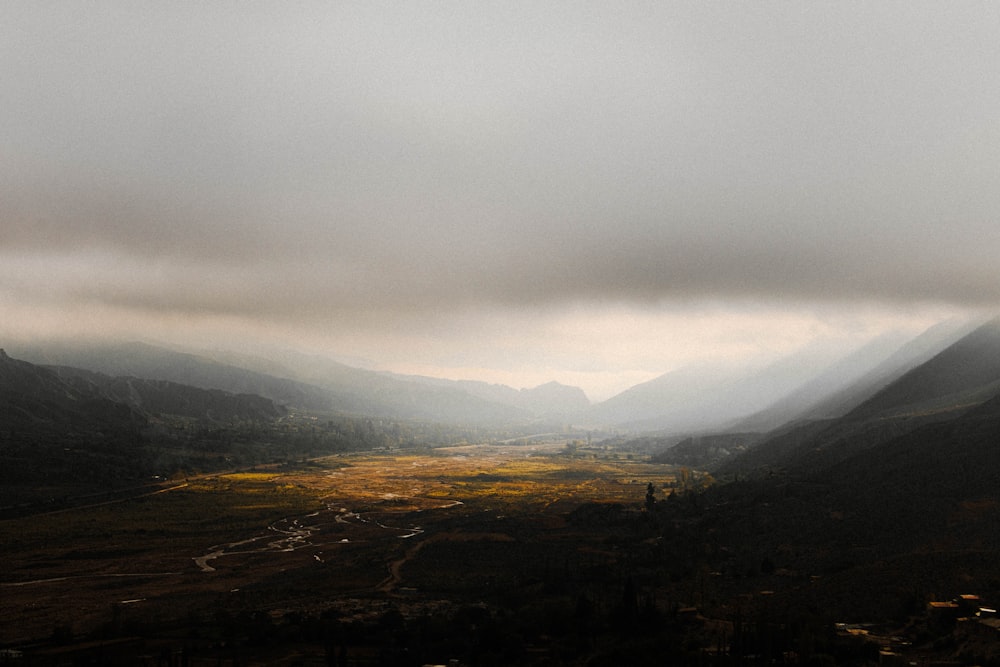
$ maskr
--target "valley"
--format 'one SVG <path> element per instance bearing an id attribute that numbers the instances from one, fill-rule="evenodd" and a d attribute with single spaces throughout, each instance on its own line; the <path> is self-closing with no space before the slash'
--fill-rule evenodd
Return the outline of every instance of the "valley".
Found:
<path id="1" fill-rule="evenodd" d="M 922 337 L 873 367 L 849 363 L 854 381 L 832 382 L 821 372 L 803 390 L 723 429 L 630 431 L 617 422 L 580 426 L 562 419 L 581 396 L 556 385 L 525 392 L 473 384 L 426 383 L 362 373 L 345 384 L 309 385 L 147 347 L 102 353 L 101 362 L 126 360 L 175 378 L 142 378 L 62 366 L 40 366 L 0 354 L 0 399 L 6 418 L 0 429 L 0 554 L 6 565 L 0 584 L 0 651 L 34 665 L 424 665 L 604 665 L 923 664 L 1000 665 L 1000 502 L 996 482 L 1000 461 L 1000 321 L 992 321 L 952 340 Z M 667 422 L 680 417 L 664 393 L 684 389 L 666 377 L 622 394 L 617 407 L 657 411 Z M 413 414 L 442 416 L 476 406 L 463 422 L 414 419 Z M 724 390 L 715 384 L 716 400 L 732 400 L 755 382 Z M 553 401 L 530 415 L 525 402 L 545 397 Z M 271 396 L 232 393 L 250 382 Z M 371 415 L 354 409 L 379 394 Z"/>
<path id="2" fill-rule="evenodd" d="M 0 667 L 1000 667 L 1000 85 L 1000 4 L 985 2 L 671 2 L 441 3 L 21 2 L 3 4 L 0 193 Z"/>
<path id="3" fill-rule="evenodd" d="M 427 450 L 344 453 L 291 463 L 200 475 L 153 493 L 1 521 L 0 557 L 7 565 L 0 587 L 0 648 L 28 657 L 28 664 L 348 665 L 479 664 L 570 665 L 655 664 L 666 655 L 672 664 L 807 664 L 810 656 L 835 656 L 838 664 L 875 664 L 881 650 L 926 661 L 952 655 L 972 627 L 936 617 L 928 602 L 974 592 L 982 608 L 1000 596 L 1000 546 L 983 540 L 1000 515 L 997 502 L 965 502 L 946 530 L 931 526 L 927 542 L 906 540 L 910 518 L 899 513 L 897 532 L 869 528 L 880 512 L 869 506 L 865 517 L 836 491 L 790 481 L 717 484 L 709 475 L 597 445 L 551 438 L 540 442 L 449 446 Z M 981 535 L 977 544 L 941 541 L 971 534 Z M 976 656 L 992 655 L 989 641 Z M 823 511 L 820 502 L 842 503 Z"/>
<path id="4" fill-rule="evenodd" d="M 384 613 L 387 605 L 410 609 L 496 603 L 499 598 L 541 585 L 549 570 L 574 569 L 583 563 L 620 568 L 618 548 L 607 546 L 605 531 L 573 527 L 566 516 L 591 502 L 638 516 L 647 484 L 672 485 L 675 470 L 600 451 L 566 454 L 566 442 L 550 441 L 531 445 L 461 446 L 409 454 L 371 453 L 345 454 L 273 469 L 208 475 L 170 486 L 161 493 L 7 520 L 0 525 L 5 537 L 0 555 L 8 565 L 2 583 L 0 645 L 25 647 L 141 635 L 144 645 L 196 649 L 214 655 L 227 640 L 217 618 L 259 614 L 278 620 L 289 615 L 334 614 L 342 624 Z M 262 647 L 243 645 L 237 652 L 249 659 Z M 323 654 L 326 648 L 298 648 Z"/>

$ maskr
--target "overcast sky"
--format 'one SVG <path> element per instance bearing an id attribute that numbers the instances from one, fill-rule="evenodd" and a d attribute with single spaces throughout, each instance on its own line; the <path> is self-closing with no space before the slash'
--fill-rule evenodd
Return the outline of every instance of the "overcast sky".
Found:
<path id="1" fill-rule="evenodd" d="M 393 370 L 531 386 L 552 379 L 581 386 L 595 399 L 695 360 L 782 354 L 814 342 L 855 343 L 890 328 L 915 332 L 951 314 L 995 310 L 1000 302 L 1000 5 L 992 2 L 327 2 L 50 2 L 32 0 L 0 6 L 0 332 L 7 338 L 102 334 L 168 341 L 236 345 L 272 341 Z"/>

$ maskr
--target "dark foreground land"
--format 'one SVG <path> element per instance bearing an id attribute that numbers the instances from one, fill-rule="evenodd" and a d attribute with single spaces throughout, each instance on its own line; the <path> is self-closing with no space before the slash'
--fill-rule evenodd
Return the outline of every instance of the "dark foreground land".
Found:
<path id="1" fill-rule="evenodd" d="M 582 631 L 593 619 L 617 612 L 627 577 L 628 523 L 638 520 L 648 482 L 660 486 L 674 480 L 671 467 L 589 455 L 565 456 L 562 445 L 442 448 L 426 455 L 367 454 L 343 455 L 294 466 L 169 481 L 125 499 L 102 500 L 78 507 L 3 520 L 0 526 L 5 573 L 0 584 L 0 647 L 27 664 L 299 664 L 420 664 L 460 658 L 471 663 L 508 664 L 551 654 L 553 638 L 571 634 L 573 643 L 591 641 Z M 595 518 L 576 522 L 573 512 L 591 502 L 599 503 Z"/>
<path id="2" fill-rule="evenodd" d="M 833 509 L 815 521 L 794 516 L 796 490 L 774 484 L 732 493 L 700 491 L 710 480 L 690 471 L 634 460 L 625 454 L 555 445 L 453 447 L 418 453 L 345 454 L 290 466 L 172 480 L 140 494 L 0 521 L 0 554 L 5 564 L 0 584 L 0 664 L 63 665 L 383 665 L 464 664 L 468 665 L 857 664 L 913 663 L 998 664 L 987 611 L 1000 581 L 1000 568 L 994 552 L 942 546 L 938 551 L 893 553 L 859 536 L 854 544 L 822 533 L 844 522 Z M 969 520 L 994 508 L 969 507 Z M 772 514 L 777 505 L 792 515 Z"/>

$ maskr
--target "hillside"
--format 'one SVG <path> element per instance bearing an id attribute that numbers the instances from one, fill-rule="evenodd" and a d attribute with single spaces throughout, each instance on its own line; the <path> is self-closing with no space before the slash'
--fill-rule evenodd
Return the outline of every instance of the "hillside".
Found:
<path id="1" fill-rule="evenodd" d="M 707 542 L 702 549 L 714 555 L 706 565 L 718 573 L 719 587 L 767 589 L 785 608 L 837 614 L 836 620 L 875 621 L 893 619 L 901 626 L 923 613 L 929 599 L 947 599 L 959 593 L 974 592 L 995 598 L 1000 592 L 1000 497 L 996 481 L 1000 466 L 1000 396 L 949 419 L 923 425 L 814 469 L 788 467 L 713 488 L 697 499 L 696 509 L 684 510 L 692 517 L 688 539 Z M 802 442 L 817 435 L 803 426 Z"/>
<path id="2" fill-rule="evenodd" d="M 855 420 L 870 418 L 875 416 L 888 417 L 911 413 L 950 409 L 980 403 L 994 395 L 1000 388 L 1000 320 L 994 320 L 979 327 L 923 364 L 913 369 L 881 390 L 849 413 L 848 417 Z"/>
<path id="3" fill-rule="evenodd" d="M 146 420 L 142 414 L 89 388 L 75 386 L 61 378 L 55 371 L 12 358 L 0 349 L 0 412 L 4 416 L 0 431 L 0 439 L 9 446 L 23 444 L 92 442 L 104 438 L 111 440 L 132 440 Z"/>
<path id="4" fill-rule="evenodd" d="M 1000 471 L 1000 395 L 950 420 L 927 425 L 884 443 L 876 449 L 866 451 L 816 474 L 814 479 L 830 485 L 838 502 L 846 509 L 858 516 L 878 517 L 887 531 L 892 525 L 922 539 L 944 539 L 940 529 L 947 526 L 950 539 L 955 539 L 987 517 L 994 522 L 998 520 L 997 475 Z M 991 530 L 979 535 L 977 529 L 976 542 L 966 542 L 969 546 L 991 537 L 990 548 L 1000 548 L 1000 531 Z"/>
<path id="5" fill-rule="evenodd" d="M 191 418 L 208 422 L 228 423 L 235 421 L 269 421 L 285 415 L 287 411 L 268 399 L 252 394 L 234 394 L 216 389 L 204 389 L 162 380 L 150 380 L 127 376 L 112 377 L 90 371 L 68 367 L 51 367 L 67 383 L 82 390 L 98 394 L 114 402 L 127 405 L 136 411 L 152 416 L 161 414 Z"/>
<path id="6" fill-rule="evenodd" d="M 594 406 L 587 411 L 585 419 L 590 424 L 611 425 L 630 430 L 663 430 L 673 432 L 706 428 L 736 416 L 729 408 L 720 413 L 716 409 L 720 399 L 738 379 L 743 372 L 728 367 L 701 365 L 675 370 L 630 388 Z"/>
<path id="7" fill-rule="evenodd" d="M 42 500 L 59 508 L 66 498 L 114 493 L 116 489 L 148 484 L 151 478 L 194 468 L 213 469 L 237 460 L 271 460 L 277 452 L 289 451 L 279 438 L 289 439 L 294 433 L 277 430 L 277 420 L 287 413 L 266 397 L 205 389 L 159 380 L 146 380 L 133 377 L 112 377 L 91 371 L 66 367 L 43 367 L 0 353 L 0 509 Z"/>
<path id="8" fill-rule="evenodd" d="M 312 413 L 290 408 L 259 395 L 202 388 L 165 380 L 103 374 L 96 371 L 64 366 L 41 366 L 12 358 L 2 351 L 0 361 L 0 514 L 20 511 L 25 503 L 43 504 L 46 510 L 83 498 L 153 483 L 149 480 L 243 466 L 272 465 L 349 451 L 437 446 L 469 442 L 471 438 L 503 439 L 523 433 L 505 426 L 492 429 L 456 420 L 452 423 L 374 418 L 367 414 Z M 440 415 L 478 400 L 466 395 L 466 403 L 451 400 L 452 390 L 427 394 L 417 410 L 427 409 L 426 396 L 441 396 Z M 180 360 L 206 374 L 214 365 L 202 365 L 181 355 Z M 497 406 L 481 400 L 489 411 Z M 240 377 L 233 372 L 222 377 Z M 281 387 L 280 381 L 267 386 Z"/>
<path id="9" fill-rule="evenodd" d="M 493 425 L 528 421 L 531 415 L 525 411 L 472 396 L 458 387 L 427 387 L 417 382 L 396 379 L 376 372 L 353 368 L 319 357 L 289 354 L 282 364 L 250 356 L 219 355 L 252 368 L 222 362 L 205 355 L 172 350 L 140 342 L 91 344 L 61 344 L 49 343 L 25 347 L 25 357 L 37 363 L 83 368 L 113 376 L 127 376 L 178 383 L 206 389 L 217 389 L 236 394 L 256 394 L 286 406 L 324 413 L 457 423 Z M 271 375 L 259 368 L 286 374 L 287 377 Z"/>
<path id="10" fill-rule="evenodd" d="M 587 408 L 591 404 L 581 389 L 552 382 L 530 389 L 515 389 L 505 385 L 469 380 L 457 380 L 375 371 L 349 366 L 322 356 L 298 353 L 288 350 L 272 350 L 264 356 L 242 355 L 218 351 L 204 352 L 206 356 L 263 372 L 289 377 L 327 390 L 339 398 L 348 397 L 366 406 L 357 409 L 421 418 L 460 421 L 521 421 L 537 419 L 561 419 Z"/>
<path id="11" fill-rule="evenodd" d="M 676 370 L 631 388 L 595 406 L 586 413 L 590 422 L 611 425 L 629 430 L 670 434 L 706 433 L 722 431 L 750 432 L 774 428 L 838 388 L 848 384 L 881 361 L 902 343 L 898 337 L 886 336 L 847 356 L 842 352 L 820 346 L 806 349 L 757 367 L 719 364 L 694 366 Z"/>
<path id="12" fill-rule="evenodd" d="M 125 404 L 113 401 L 91 388 L 78 386 L 66 381 L 52 370 L 11 358 L 0 350 L 0 443 L 0 508 L 41 499 L 57 498 L 63 495 L 112 488 L 140 477 L 147 472 L 148 458 L 141 448 L 142 432 L 148 425 L 147 416 Z"/>
<path id="13" fill-rule="evenodd" d="M 827 419 L 840 417 L 870 398 L 880 390 L 896 380 L 908 371 L 924 363 L 977 328 L 982 323 L 973 323 L 963 320 L 949 320 L 933 326 L 905 344 L 882 362 L 863 375 L 852 384 L 830 394 L 797 417 L 803 419 Z"/>
<path id="14" fill-rule="evenodd" d="M 89 344 L 77 343 L 50 343 L 21 346 L 16 353 L 18 357 L 39 365 L 63 366 L 88 370 L 114 377 L 130 377 L 166 381 L 199 388 L 220 390 L 235 394 L 255 394 L 284 405 L 308 409 L 327 410 L 331 409 L 331 398 L 327 393 L 303 383 L 217 362 L 197 355 L 177 351 L 138 342 Z"/>
<path id="15" fill-rule="evenodd" d="M 892 621 L 917 625 L 909 630 L 918 638 L 941 629 L 918 622 L 929 601 L 971 591 L 995 599 L 1000 592 L 1000 494 L 996 482 L 1000 467 L 1000 391 L 970 405 L 967 398 L 988 395 L 996 383 L 997 324 L 991 323 L 973 331 L 898 378 L 841 418 L 797 421 L 786 425 L 717 467 L 716 477 L 728 480 L 697 496 L 682 496 L 683 502 L 663 503 L 663 516 L 689 516 L 688 539 L 700 541 L 718 590 L 763 590 L 785 609 L 836 614 L 839 620 Z M 736 435 L 687 439 L 655 460 L 673 461 L 721 451 L 737 443 Z M 934 647 L 954 650 L 952 644 Z"/>
<path id="16" fill-rule="evenodd" d="M 906 372 L 923 363 L 971 331 L 973 327 L 961 321 L 946 321 L 934 326 L 911 340 L 896 334 L 883 335 L 841 359 L 763 410 L 738 421 L 729 427 L 738 431 L 765 432 L 796 420 L 820 420 L 841 417 Z"/>
<path id="17" fill-rule="evenodd" d="M 787 537 L 797 532 L 796 540 L 825 544 L 866 544 L 887 554 L 920 549 L 1000 549 L 1000 495 L 996 483 L 1000 463 L 1000 397 L 996 397 L 951 420 L 925 425 L 852 455 L 839 462 L 806 475 L 773 476 L 768 486 L 785 497 L 766 512 L 774 517 L 774 528 Z M 814 523 L 805 520 L 808 513 L 817 518 Z M 738 484 L 727 495 L 740 492 Z"/>
<path id="18" fill-rule="evenodd" d="M 531 388 L 516 389 L 506 385 L 467 380 L 450 380 L 417 376 L 393 375 L 398 378 L 441 388 L 457 388 L 471 395 L 490 402 L 515 408 L 540 419 L 564 419 L 588 409 L 590 403 L 582 389 L 565 385 L 554 381 Z"/>
<path id="19" fill-rule="evenodd" d="M 839 418 L 793 424 L 771 435 L 745 453 L 721 464 L 718 470 L 726 473 L 745 472 L 764 469 L 821 470 L 925 426 L 958 418 L 974 407 L 990 400 L 1000 392 L 1000 325 L 993 321 L 979 327 L 920 365 L 908 371 Z"/>

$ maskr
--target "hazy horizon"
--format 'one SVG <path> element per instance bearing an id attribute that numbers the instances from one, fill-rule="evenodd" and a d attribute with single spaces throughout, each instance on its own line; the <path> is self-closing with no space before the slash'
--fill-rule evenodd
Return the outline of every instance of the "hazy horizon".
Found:
<path id="1" fill-rule="evenodd" d="M 915 335 L 941 320 L 1000 312 L 1000 171 L 999 6 L 982 3 L 564 3 L 144 4 L 110 1 L 81 4 L 9 3 L 0 24 L 4 196 L 0 197 L 0 341 L 100 336 L 252 350 L 264 345 L 285 346 L 379 369 L 529 387 L 553 380 L 582 387 L 594 401 L 685 365 L 711 361 L 753 362 L 815 349 L 848 351 L 885 332 Z"/>

